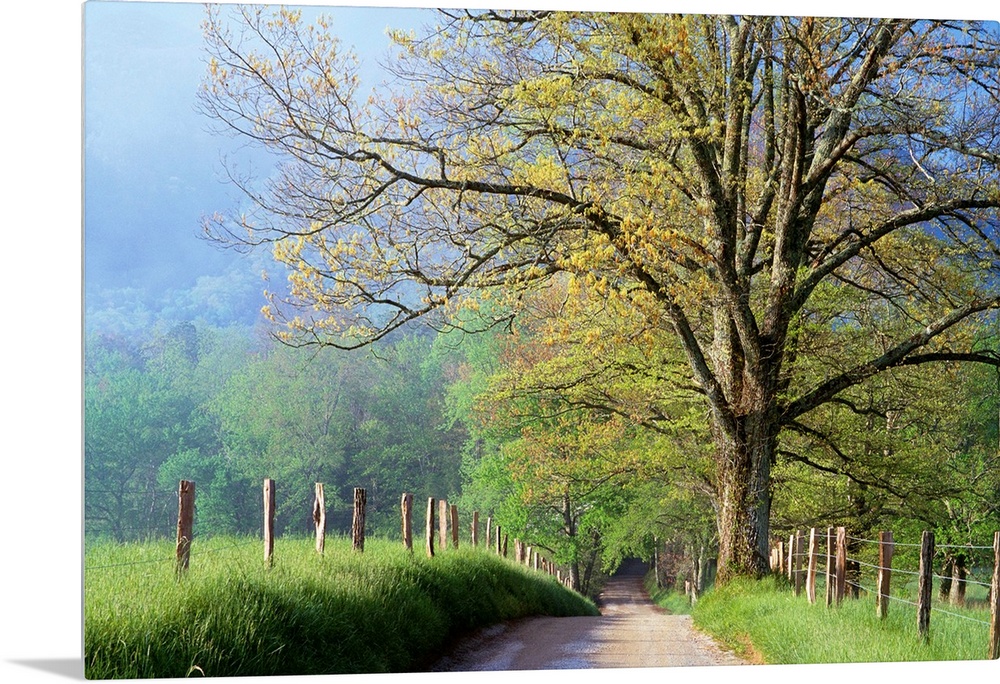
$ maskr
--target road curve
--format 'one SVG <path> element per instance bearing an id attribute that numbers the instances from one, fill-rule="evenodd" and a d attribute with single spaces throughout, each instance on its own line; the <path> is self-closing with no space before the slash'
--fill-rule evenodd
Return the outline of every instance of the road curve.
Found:
<path id="1" fill-rule="evenodd" d="M 432 667 L 430 671 L 486 671 L 728 665 L 746 664 L 733 654 L 722 649 L 709 637 L 694 629 L 689 616 L 668 614 L 650 601 L 642 585 L 642 567 L 633 564 L 625 567 L 609 580 L 599 600 L 602 615 L 597 617 L 542 617 L 517 620 L 486 628 L 463 640 Z"/>

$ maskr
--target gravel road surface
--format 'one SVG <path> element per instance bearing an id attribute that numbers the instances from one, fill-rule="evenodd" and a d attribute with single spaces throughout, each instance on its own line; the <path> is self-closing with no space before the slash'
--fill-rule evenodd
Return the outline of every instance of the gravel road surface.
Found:
<path id="1" fill-rule="evenodd" d="M 709 637 L 694 629 L 689 616 L 668 614 L 650 601 L 642 585 L 643 566 L 630 563 L 609 580 L 599 600 L 600 617 L 528 618 L 495 625 L 480 631 L 463 640 L 433 667 L 431 671 L 486 671 L 725 665 L 746 664 L 742 660 L 721 648 Z"/>

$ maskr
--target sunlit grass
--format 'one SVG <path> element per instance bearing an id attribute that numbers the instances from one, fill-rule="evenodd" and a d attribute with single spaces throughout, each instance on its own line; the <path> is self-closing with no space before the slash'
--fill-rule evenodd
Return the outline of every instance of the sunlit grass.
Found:
<path id="1" fill-rule="evenodd" d="M 228 537 L 199 540 L 193 548 L 190 568 L 179 581 L 173 563 L 174 545 L 169 542 L 87 544 L 85 559 L 84 606 L 85 665 L 87 678 L 181 677 L 193 674 L 214 676 L 397 672 L 418 670 L 434 661 L 450 638 L 471 629 L 507 619 L 534 614 L 562 615 L 597 614 L 593 604 L 547 577 L 489 553 L 468 549 L 448 550 L 429 560 L 420 551 L 410 555 L 399 543 L 368 539 L 363 554 L 351 551 L 348 539 L 328 539 L 324 556 L 317 555 L 310 539 L 278 539 L 272 568 L 265 568 L 261 541 Z"/>
<path id="2" fill-rule="evenodd" d="M 819 597 L 816 604 L 810 604 L 804 594 L 796 597 L 783 579 L 771 577 L 759 582 L 736 581 L 707 593 L 693 606 L 692 615 L 696 625 L 737 651 L 770 664 L 813 664 L 986 659 L 988 637 L 988 611 L 941 606 L 946 612 L 932 611 L 929 640 L 924 641 L 917 634 L 916 607 L 900 601 L 890 601 L 888 617 L 881 621 L 876 615 L 873 597 L 845 599 L 839 607 L 826 607 L 821 588 L 816 589 Z"/>
<path id="3" fill-rule="evenodd" d="M 691 604 L 688 598 L 682 594 L 669 588 L 661 588 L 656 586 L 656 582 L 651 573 L 645 577 L 645 587 L 649 595 L 652 602 L 673 614 L 690 614 L 691 610 Z"/>

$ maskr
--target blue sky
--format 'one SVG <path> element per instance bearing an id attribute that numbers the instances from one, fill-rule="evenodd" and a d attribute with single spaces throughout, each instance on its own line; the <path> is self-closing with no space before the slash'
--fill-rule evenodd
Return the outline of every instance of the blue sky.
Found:
<path id="1" fill-rule="evenodd" d="M 199 3 L 87 2 L 84 17 L 84 175 L 85 303 L 87 328 L 125 332 L 146 329 L 158 319 L 173 320 L 203 316 L 213 323 L 252 322 L 262 301 L 259 274 L 267 261 L 265 253 L 246 257 L 219 249 L 198 238 L 201 216 L 239 206 L 240 196 L 222 180 L 221 155 L 236 156 L 266 170 L 267 158 L 238 150 L 236 141 L 209 132 L 210 121 L 195 111 L 195 98 L 204 69 L 200 24 L 205 12 Z M 329 8 L 333 30 L 362 56 L 365 76 L 374 85 L 380 78 L 376 61 L 387 49 L 386 27 L 416 27 L 431 16 L 419 9 Z"/>

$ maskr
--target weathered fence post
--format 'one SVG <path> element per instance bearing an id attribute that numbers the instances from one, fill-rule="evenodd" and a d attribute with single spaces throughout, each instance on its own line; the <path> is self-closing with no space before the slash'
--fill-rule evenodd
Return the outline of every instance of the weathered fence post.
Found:
<path id="1" fill-rule="evenodd" d="M 990 659 L 1000 659 L 1000 530 L 994 533 L 993 549 L 994 553 L 994 567 L 990 592 L 990 608 L 991 612 L 988 657 Z"/>
<path id="2" fill-rule="evenodd" d="M 356 551 L 363 552 L 364 548 L 365 534 L 366 500 L 366 490 L 363 488 L 354 488 L 354 500 L 352 524 L 352 548 Z"/>
<path id="3" fill-rule="evenodd" d="M 508 535 L 505 533 L 503 536 L 503 540 L 501 550 L 502 555 L 505 559 L 508 554 Z"/>
<path id="4" fill-rule="evenodd" d="M 790 582 L 794 582 L 794 572 L 795 546 L 795 540 L 796 536 L 794 533 L 789 536 L 787 566 L 787 577 Z"/>
<path id="5" fill-rule="evenodd" d="M 264 558 L 267 566 L 271 567 L 273 560 L 274 538 L 275 498 L 275 484 L 274 480 L 270 478 L 266 478 L 263 482 L 264 533 Z"/>
<path id="6" fill-rule="evenodd" d="M 195 492 L 195 485 L 194 481 L 180 480 L 178 490 L 178 514 L 176 544 L 176 570 L 179 576 L 188 569 L 190 560 L 190 547 L 193 534 L 193 527 Z"/>
<path id="7" fill-rule="evenodd" d="M 473 511 L 471 527 L 471 543 L 474 548 L 478 547 L 479 539 L 478 535 L 479 529 L 479 511 Z"/>
<path id="8" fill-rule="evenodd" d="M 325 528 L 326 516 L 324 487 L 324 483 L 315 483 L 315 495 L 313 509 L 313 518 L 315 530 L 315 543 L 316 551 L 322 555 L 325 549 Z"/>
<path id="9" fill-rule="evenodd" d="M 458 514 L 457 505 L 450 505 L 451 525 L 451 532 L 453 548 L 457 549 L 459 545 L 459 537 Z"/>
<path id="10" fill-rule="evenodd" d="M 777 560 L 777 573 L 783 576 L 785 573 L 785 557 L 784 542 L 779 540 L 777 544 L 776 556 Z"/>
<path id="11" fill-rule="evenodd" d="M 808 553 L 808 560 L 806 590 L 809 603 L 813 605 L 816 601 L 816 582 L 818 545 L 817 528 L 811 528 L 810 531 Z"/>
<path id="12" fill-rule="evenodd" d="M 835 593 L 835 535 L 834 528 L 830 527 L 827 530 L 826 578 L 826 606 L 829 607 L 833 605 Z"/>
<path id="13" fill-rule="evenodd" d="M 448 517 L 448 504 L 446 500 L 439 500 L 438 522 L 439 530 L 439 545 L 441 550 L 443 551 L 447 548 L 448 538 L 447 540 Z"/>
<path id="14" fill-rule="evenodd" d="M 837 605 L 840 605 L 845 595 L 846 587 L 847 540 L 846 527 L 838 527 L 836 534 L 836 576 L 835 599 Z"/>
<path id="15" fill-rule="evenodd" d="M 488 551 L 491 547 L 492 533 L 492 515 L 487 517 L 485 532 L 484 546 Z"/>
<path id="16" fill-rule="evenodd" d="M 922 535 L 919 568 L 918 597 L 918 633 L 925 641 L 929 639 L 929 624 L 931 608 L 933 570 L 934 540 L 934 534 L 930 531 L 924 531 Z"/>
<path id="17" fill-rule="evenodd" d="M 428 499 L 426 515 L 426 531 L 425 535 L 426 549 L 428 557 L 434 557 L 434 517 L 435 499 L 432 497 Z"/>
<path id="18" fill-rule="evenodd" d="M 502 552 L 502 544 L 501 531 L 501 527 L 498 523 L 495 527 L 496 545 L 495 543 L 496 552 L 499 556 Z"/>
<path id="19" fill-rule="evenodd" d="M 800 596 L 802 591 L 803 586 L 804 574 L 802 569 L 803 543 L 803 533 L 797 530 L 794 535 L 795 539 L 794 550 L 794 590 L 795 596 Z"/>
<path id="20" fill-rule="evenodd" d="M 401 504 L 402 532 L 404 547 L 412 553 L 412 514 L 413 494 L 409 493 L 403 493 L 401 499 Z"/>
<path id="21" fill-rule="evenodd" d="M 887 618 L 890 595 L 891 566 L 894 547 L 892 531 L 880 531 L 879 536 L 879 566 L 876 591 L 877 595 L 876 602 L 877 617 L 883 619 Z"/>

